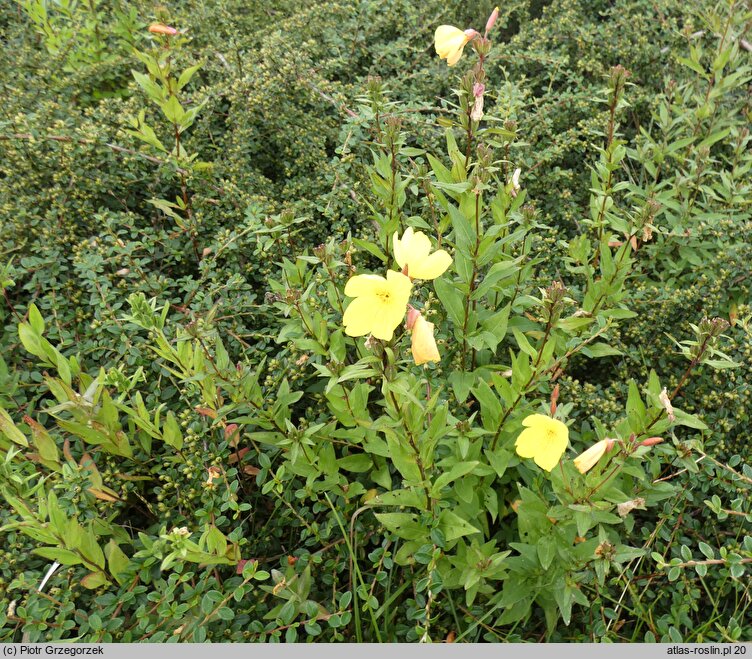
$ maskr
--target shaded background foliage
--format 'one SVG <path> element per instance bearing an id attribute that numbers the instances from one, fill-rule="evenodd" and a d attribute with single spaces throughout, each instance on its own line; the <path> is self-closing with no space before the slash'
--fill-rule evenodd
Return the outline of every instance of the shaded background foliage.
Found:
<path id="1" fill-rule="evenodd" d="M 1 256 L 12 282 L 0 311 L 0 404 L 24 413 L 40 409 L 36 387 L 43 375 L 18 342 L 18 322 L 33 301 L 47 321 L 47 339 L 98 367 L 145 367 L 150 385 L 147 401 L 168 403 L 194 433 L 185 451 L 192 456 L 182 468 L 164 461 L 153 503 L 162 514 L 181 507 L 201 509 L 202 492 L 195 484 L 180 489 L 175 482 L 201 467 L 201 425 L 187 411 L 179 388 L 164 378 L 144 347 L 148 339 L 123 323 L 127 294 L 138 291 L 172 305 L 175 322 L 210 323 L 224 338 L 231 359 L 258 363 L 267 356 L 269 392 L 300 355 L 276 343 L 276 319 L 265 299 L 280 256 L 373 230 L 364 207 L 370 196 L 367 166 L 373 138 L 367 98 L 369 77 L 379 76 L 412 144 L 441 145 L 445 131 L 433 120 L 447 114 L 455 81 L 432 51 L 432 32 L 439 23 L 476 26 L 493 10 L 493 2 L 341 2 L 208 3 L 185 0 L 161 6 L 143 0 L 92 4 L 68 14 L 50 4 L 51 36 L 36 28 L 20 4 L 0 7 L 6 46 L 0 54 L 0 212 Z M 693 72 L 676 59 L 697 43 L 712 48 L 716 35 L 700 21 L 706 2 L 561 0 L 552 2 L 521 1 L 504 7 L 488 66 L 489 114 L 511 123 L 519 136 L 507 156 L 522 167 L 524 184 L 546 231 L 542 248 L 566 256 L 565 241 L 577 235 L 589 200 L 590 165 L 597 159 L 608 117 L 603 92 L 609 68 L 620 63 L 631 72 L 621 131 L 630 148 L 628 170 L 636 181 L 651 153 L 643 129 L 656 128 L 662 104 L 691 123 Z M 562 380 L 562 399 L 572 403 L 577 419 L 617 419 L 623 410 L 629 378 L 645 381 L 651 369 L 667 375 L 670 391 L 685 369 L 666 334 L 682 339 L 702 316 L 742 318 L 749 314 L 752 221 L 747 204 L 725 204 L 706 187 L 681 222 L 691 240 L 680 240 L 664 203 L 667 237 L 641 245 L 629 307 L 638 313 L 618 336 L 623 356 L 575 363 Z M 178 54 L 177 69 L 204 61 L 188 91 L 193 102 L 207 102 L 184 142 L 207 165 L 189 176 L 199 248 L 210 250 L 203 259 L 193 258 L 191 240 L 147 200 L 180 194 L 174 171 L 127 132 L 127 120 L 144 109 L 151 125 L 159 126 L 158 112 L 147 105 L 130 72 L 141 68 L 131 49 L 147 46 L 146 25 L 156 18 L 186 29 L 191 41 Z M 286 563 L 288 553 L 299 575 L 315 563 L 314 591 L 346 590 L 346 554 L 295 541 L 302 525 L 314 525 L 324 548 L 339 534 L 332 516 L 301 501 L 294 510 L 255 491 L 249 494 L 260 513 L 249 533 L 254 555 Z M 716 433 L 709 437 L 716 460 L 747 460 L 752 349 L 748 335 L 736 325 L 728 352 L 742 367 L 732 372 L 705 372 L 691 381 L 683 394 L 683 409 L 699 413 Z M 718 101 L 717 116 L 728 123 L 729 134 L 706 154 L 689 146 L 677 166 L 702 185 L 728 170 L 737 144 L 748 145 L 749 95 L 742 84 Z M 714 521 L 700 514 L 703 498 L 720 486 L 736 497 L 738 490 L 706 465 L 675 508 L 667 506 L 659 528 L 666 549 L 710 537 L 728 545 Z M 645 606 L 654 607 L 652 637 L 723 638 L 695 602 L 697 583 L 687 578 L 664 593 L 658 584 L 645 590 Z M 45 561 L 22 556 L 30 541 L 15 535 L 3 554 L 0 590 L 5 602 L 43 573 Z M 272 608 L 264 602 L 209 630 L 209 638 L 239 640 L 285 634 L 247 626 Z M 75 609 L 113 611 L 105 594 L 95 598 L 69 583 L 61 615 L 86 633 L 106 634 L 74 613 Z M 179 616 L 178 602 L 206 596 L 208 577 L 173 574 L 165 593 L 177 593 L 168 615 Z M 410 612 L 420 607 L 406 594 L 396 602 L 390 629 L 393 639 L 409 638 Z M 389 568 L 375 528 L 358 528 L 375 572 Z M 749 607 L 749 587 L 735 590 L 726 574 L 707 587 L 747 602 L 728 611 Z M 586 616 L 558 635 L 558 640 L 589 640 Z M 304 423 L 314 423 L 317 412 L 315 399 L 296 408 Z M 437 624 L 451 630 L 463 613 L 446 609 Z M 643 640 L 647 630 L 640 622 L 626 626 L 626 639 Z M 159 640 L 161 631 L 135 629 L 123 638 Z M 653 519 L 633 531 L 637 542 L 657 529 Z M 506 639 L 536 638 L 534 630 L 509 632 Z M 733 627 L 723 606 L 716 621 L 727 630 Z M 351 638 L 346 622 L 326 632 Z M 736 526 L 729 532 L 734 543 L 743 535 Z M 413 199 L 410 213 L 426 213 Z M 7 618 L 2 633 L 15 633 Z"/>

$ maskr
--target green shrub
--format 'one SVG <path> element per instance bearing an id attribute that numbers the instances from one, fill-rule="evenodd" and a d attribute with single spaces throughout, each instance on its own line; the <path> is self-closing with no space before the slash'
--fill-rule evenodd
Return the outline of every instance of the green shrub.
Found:
<path id="1" fill-rule="evenodd" d="M 479 69 L 469 44 L 454 77 L 432 50 L 433 31 L 441 22 L 478 28 L 494 6 L 457 3 L 279 3 L 263 10 L 238 1 L 173 3 L 170 11 L 142 3 L 80 3 L 74 7 L 28 0 L 0 11 L 9 46 L 0 56 L 7 97 L 0 120 L 1 342 L 0 347 L 0 487 L 8 505 L 1 509 L 0 636 L 3 640 L 180 641 L 439 641 L 749 641 L 746 580 L 751 559 L 748 426 L 752 355 L 750 345 L 749 68 L 742 43 L 748 18 L 736 4 L 654 2 L 525 2 L 503 9 L 492 34 L 493 48 Z M 411 301 L 435 327 L 440 360 L 427 368 L 413 365 L 408 332 L 398 327 L 391 341 L 349 337 L 343 330 L 346 284 L 354 275 L 394 270 L 392 233 L 421 229 L 454 260 L 446 274 L 412 287 Z M 536 412 L 568 422 L 572 449 L 550 473 L 514 452 L 524 419 Z M 570 458 L 607 437 L 618 441 L 585 475 Z M 485 118 L 471 122 L 475 82 L 485 83 Z M 184 29 L 173 38 L 146 32 L 154 20 Z M 53 560 L 62 563 L 38 593 Z"/>

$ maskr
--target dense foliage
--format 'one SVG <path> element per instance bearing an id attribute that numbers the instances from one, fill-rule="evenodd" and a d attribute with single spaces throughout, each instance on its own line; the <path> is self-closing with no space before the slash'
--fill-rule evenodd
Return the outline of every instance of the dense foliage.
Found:
<path id="1" fill-rule="evenodd" d="M 523 0 L 507 5 L 482 39 L 492 2 L 201 2 L 182 0 L 160 8 L 141 0 L 21 0 L 0 7 L 2 105 L 0 113 L 0 486 L 7 505 L 0 509 L 0 639 L 115 641 L 752 641 L 750 407 L 752 400 L 751 34 L 752 14 L 742 2 Z M 347 335 L 342 321 L 360 274 L 398 276 L 394 240 L 411 226 L 452 257 L 448 270 L 409 285 L 409 300 L 435 335 L 440 359 L 415 365 L 417 328 L 396 327 L 392 338 Z M 541 419 L 552 416 L 570 447 L 553 470 L 519 454 L 518 438 Z M 434 51 L 434 29 L 443 23 L 480 31 L 452 69 Z M 579 457 L 591 446 L 601 452 L 585 470 Z M 148 31 L 154 23 L 180 30 Z"/>

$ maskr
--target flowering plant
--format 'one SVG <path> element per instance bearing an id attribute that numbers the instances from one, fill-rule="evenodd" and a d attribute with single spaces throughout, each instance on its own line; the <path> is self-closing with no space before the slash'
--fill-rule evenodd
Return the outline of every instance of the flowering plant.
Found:
<path id="1" fill-rule="evenodd" d="M 607 214 L 597 214 L 597 202 L 606 192 L 608 181 L 594 178 L 595 219 L 564 247 L 568 255 L 559 278 L 549 279 L 536 207 L 524 187 L 526 163 L 512 159 L 517 136 L 513 119 L 500 131 L 483 109 L 487 86 L 485 64 L 493 52 L 490 35 L 499 11 L 493 12 L 483 33 L 441 25 L 436 31 L 435 51 L 453 67 L 469 44 L 478 59 L 460 79 L 456 119 L 444 123 L 447 152 L 441 156 L 407 146 L 398 114 L 373 127 L 382 149 L 371 170 L 372 198 L 367 203 L 377 228 L 344 243 L 321 245 L 313 255 L 284 264 L 285 281 L 274 284 L 279 308 L 291 316 L 278 339 L 291 341 L 319 377 L 333 421 L 325 427 L 328 435 L 346 440 L 348 455 L 341 458 L 366 477 L 328 479 L 329 487 L 347 488 L 347 497 L 362 495 L 366 510 L 400 545 L 393 557 L 397 564 L 425 564 L 426 615 L 415 632 L 426 639 L 430 632 L 430 603 L 442 588 L 463 588 L 467 605 L 482 595 L 500 610 L 503 625 L 523 620 L 541 606 L 551 629 L 559 618 L 568 624 L 573 605 L 589 603 L 578 582 L 603 583 L 608 573 L 644 556 L 644 549 L 622 545 L 618 527 L 633 524 L 633 512 L 661 500 L 672 485 L 652 479 L 640 463 L 649 459 L 655 466 L 674 452 L 657 437 L 680 423 L 698 423 L 691 415 L 675 411 L 655 372 L 643 392 L 632 382 L 625 420 L 613 427 L 579 421 L 571 403 L 561 402 L 558 381 L 576 358 L 597 359 L 618 353 L 608 343 L 619 320 L 630 318 L 624 286 L 634 261 L 629 241 L 613 242 L 616 232 L 637 235 L 651 219 L 652 205 L 636 214 L 611 207 Z M 291 446 L 292 463 L 318 474 L 332 448 L 313 436 L 300 451 Z M 386 103 L 379 81 L 371 81 L 370 116 L 384 116 Z M 325 282 L 329 313 L 315 306 L 309 292 L 316 281 Z M 615 71 L 610 82 L 611 103 L 624 93 L 624 72 Z M 611 149 L 620 141 L 614 126 Z"/>

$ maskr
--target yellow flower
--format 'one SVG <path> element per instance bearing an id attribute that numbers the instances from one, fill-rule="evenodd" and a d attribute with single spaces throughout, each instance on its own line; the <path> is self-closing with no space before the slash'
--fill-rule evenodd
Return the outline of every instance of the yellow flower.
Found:
<path id="1" fill-rule="evenodd" d="M 409 278 L 401 273 L 388 270 L 386 279 L 376 275 L 358 275 L 351 278 L 346 284 L 345 295 L 355 298 L 345 311 L 343 319 L 346 334 L 350 336 L 363 336 L 370 333 L 378 339 L 391 340 L 394 330 L 402 321 L 405 315 L 412 284 Z"/>
<path id="2" fill-rule="evenodd" d="M 420 279 L 427 280 L 434 279 L 443 274 L 452 262 L 451 256 L 444 250 L 439 250 L 429 255 L 431 248 L 431 241 L 423 232 L 416 232 L 410 227 L 405 230 L 401 241 L 396 231 L 393 236 L 394 257 L 399 265 L 411 279 Z"/>
<path id="3" fill-rule="evenodd" d="M 441 59 L 447 59 L 447 63 L 450 67 L 455 65 L 459 60 L 466 44 L 476 36 L 477 32 L 471 29 L 463 31 L 453 26 L 447 25 L 440 25 L 435 32 L 435 48 L 437 53 Z"/>
<path id="4" fill-rule="evenodd" d="M 533 414 L 523 419 L 523 424 L 526 428 L 518 437 L 515 444 L 517 454 L 524 458 L 533 458 L 538 466 L 547 471 L 551 471 L 560 460 L 568 444 L 568 428 L 563 422 L 541 414 Z"/>
<path id="5" fill-rule="evenodd" d="M 414 361 L 417 365 L 421 365 L 427 362 L 433 362 L 440 361 L 440 357 L 434 336 L 434 324 L 426 320 L 422 315 L 418 315 L 412 327 L 412 337 L 411 348 Z"/>
<path id="6" fill-rule="evenodd" d="M 603 456 L 613 445 L 613 440 L 609 439 L 604 439 L 594 444 L 574 459 L 574 463 L 578 470 L 583 474 L 590 470 Z"/>

